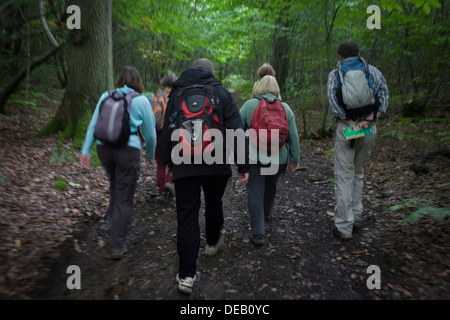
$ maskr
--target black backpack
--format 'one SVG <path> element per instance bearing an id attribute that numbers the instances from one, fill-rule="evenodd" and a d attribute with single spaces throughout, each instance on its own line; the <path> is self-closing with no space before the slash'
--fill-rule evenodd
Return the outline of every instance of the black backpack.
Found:
<path id="1" fill-rule="evenodd" d="M 94 138 L 111 147 L 121 147 L 127 145 L 130 135 L 131 134 L 137 134 L 137 132 L 131 133 L 130 127 L 130 114 L 131 100 L 135 97 L 141 95 L 134 91 L 125 95 L 114 90 L 109 90 L 109 95 L 101 104 L 99 108 L 99 114 L 94 133 Z"/>
<path id="2" fill-rule="evenodd" d="M 208 129 L 217 129 L 224 133 L 224 128 L 220 100 L 215 91 L 215 87 L 219 83 L 213 83 L 206 85 L 194 85 L 178 89 L 173 96 L 175 108 L 174 113 L 170 116 L 169 127 L 171 135 L 176 129 L 180 129 L 179 143 L 183 143 L 183 148 L 191 148 L 191 155 L 195 155 L 206 152 L 210 152 L 214 149 L 212 143 L 211 135 Z"/>

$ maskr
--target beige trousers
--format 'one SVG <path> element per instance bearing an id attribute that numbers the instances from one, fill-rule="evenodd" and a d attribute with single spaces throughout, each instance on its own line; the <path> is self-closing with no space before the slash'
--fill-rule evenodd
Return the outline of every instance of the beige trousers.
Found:
<path id="1" fill-rule="evenodd" d="M 350 148 L 350 142 L 344 137 L 343 129 L 346 125 L 343 121 L 338 120 L 335 136 L 334 157 L 334 169 L 335 189 L 336 205 L 335 209 L 334 222 L 339 232 L 346 237 L 352 235 L 354 222 L 361 218 L 363 210 L 362 197 L 364 170 L 364 166 L 370 154 L 376 138 L 376 127 L 374 123 L 372 126 L 374 133 L 370 135 L 356 139 L 354 147 Z"/>

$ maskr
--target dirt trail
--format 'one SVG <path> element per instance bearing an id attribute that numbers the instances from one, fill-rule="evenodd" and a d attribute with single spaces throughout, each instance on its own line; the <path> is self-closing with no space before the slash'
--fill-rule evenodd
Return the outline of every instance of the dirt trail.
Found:
<path id="1" fill-rule="evenodd" d="M 267 243 L 261 247 L 255 247 L 249 240 L 250 232 L 246 190 L 236 185 L 236 175 L 230 181 L 224 197 L 226 240 L 226 248 L 215 257 L 205 257 L 203 239 L 197 264 L 201 276 L 190 297 L 179 293 L 174 280 L 177 268 L 176 237 L 176 215 L 173 201 L 148 197 L 146 201 L 137 203 L 132 224 L 129 231 L 127 257 L 119 261 L 110 260 L 108 254 L 108 232 L 105 224 L 96 219 L 91 219 L 77 238 L 78 246 L 74 246 L 73 238 L 61 246 L 61 259 L 53 262 L 49 278 L 42 281 L 43 288 L 33 292 L 32 297 L 39 299 L 86 299 L 217 300 L 364 299 L 443 298 L 448 297 L 445 276 L 433 280 L 423 273 L 421 281 L 428 286 L 438 282 L 441 289 L 432 291 L 416 289 L 402 271 L 409 269 L 411 261 L 403 258 L 395 238 L 394 226 L 385 226 L 386 220 L 382 217 L 392 213 L 382 206 L 375 194 L 364 198 L 366 216 L 359 230 L 352 241 L 342 241 L 330 235 L 334 202 L 333 185 L 329 179 L 333 176 L 331 157 L 325 153 L 316 151 L 331 149 L 330 142 L 302 142 L 302 164 L 307 169 L 286 175 L 280 180 L 277 199 L 273 213 L 273 219 L 267 227 Z M 81 290 L 68 290 L 66 286 L 68 276 L 66 272 L 68 265 L 78 265 L 81 271 Z M 366 282 L 371 274 L 367 270 L 371 264 L 381 268 L 381 289 L 369 290 Z M 140 192 L 146 192 L 154 186 L 141 186 Z M 205 220 L 201 214 L 200 223 L 203 230 Z M 142 174 L 151 174 L 151 168 Z"/>
<path id="2" fill-rule="evenodd" d="M 175 206 L 171 200 L 161 201 L 156 198 L 155 167 L 142 160 L 143 168 L 136 195 L 136 204 L 127 242 L 129 253 L 122 261 L 109 260 L 109 238 L 107 225 L 99 218 L 107 207 L 108 183 L 105 171 L 100 167 L 87 172 L 76 163 L 80 151 L 73 150 L 71 140 L 59 145 L 57 135 L 45 138 L 32 138 L 33 134 L 49 121 L 55 110 L 45 113 L 10 104 L 8 115 L 0 123 L 0 155 L 2 165 L 0 175 L 0 299 L 66 300 L 93 299 L 206 301 L 210 300 L 248 300 L 421 299 L 450 299 L 450 229 L 448 216 L 442 223 L 426 216 L 415 223 L 398 224 L 412 210 L 392 211 L 388 208 L 416 197 L 430 200 L 431 205 L 444 208 L 450 206 L 448 175 L 450 168 L 448 158 L 436 157 L 423 163 L 425 169 L 418 173 L 410 168 L 419 155 L 426 155 L 433 151 L 448 149 L 448 142 L 428 143 L 438 139 L 436 133 L 448 132 L 447 123 L 415 122 L 413 126 L 405 126 L 388 119 L 381 122 L 378 128 L 380 133 L 366 169 L 364 195 L 365 219 L 352 241 L 344 242 L 330 236 L 334 208 L 333 175 L 333 140 L 301 140 L 301 164 L 305 169 L 281 177 L 272 220 L 267 227 L 267 243 L 258 249 L 249 240 L 250 231 L 246 189 L 236 186 L 236 173 L 230 181 L 224 197 L 226 240 L 226 249 L 210 259 L 204 256 L 204 238 L 201 244 L 198 266 L 201 276 L 191 296 L 180 294 L 174 280 L 177 269 Z M 79 266 L 81 273 L 81 290 L 69 290 L 66 285 L 69 275 L 66 269 L 71 265 Z M 371 290 L 367 286 L 367 268 L 372 265 L 379 266 L 381 273 L 381 289 Z M 385 133 L 402 131 L 407 138 L 400 142 L 395 136 Z M 68 189 L 56 190 L 54 184 L 62 178 Z M 205 219 L 201 214 L 200 223 L 203 231 Z"/>

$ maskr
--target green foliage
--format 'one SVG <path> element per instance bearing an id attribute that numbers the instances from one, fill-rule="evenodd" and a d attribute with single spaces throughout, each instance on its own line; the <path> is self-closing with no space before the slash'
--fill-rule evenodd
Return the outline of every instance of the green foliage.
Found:
<path id="1" fill-rule="evenodd" d="M 441 143 L 450 143 L 450 130 L 446 130 L 448 131 L 440 132 L 436 133 L 436 137 L 440 138 L 439 139 L 438 142 Z"/>
<path id="2" fill-rule="evenodd" d="M 251 98 L 252 88 L 253 90 L 253 84 L 254 84 L 252 80 L 245 79 L 242 75 L 236 74 L 231 74 L 225 78 L 222 82 L 225 87 L 235 89 L 233 90 L 238 90 L 242 91 L 242 98 L 243 100 L 247 100 Z"/>
<path id="3" fill-rule="evenodd" d="M 288 95 L 284 99 L 289 101 L 289 104 L 297 116 L 301 115 L 301 120 L 303 124 L 303 129 L 302 138 L 307 139 L 311 138 L 308 129 L 306 118 L 306 114 L 308 110 L 313 104 L 317 90 L 312 82 L 312 78 L 308 73 L 304 73 L 302 81 L 299 83 L 295 82 L 292 78 L 288 79 L 288 84 L 287 86 L 289 91 L 284 95 Z"/>
<path id="4" fill-rule="evenodd" d="M 413 209 L 413 212 L 399 222 L 401 224 L 411 222 L 417 222 L 420 218 L 425 217 L 429 217 L 438 220 L 439 222 L 443 222 L 447 216 L 450 216 L 450 208 L 436 207 L 432 205 L 431 201 L 425 199 L 417 198 L 408 198 L 404 204 L 402 204 L 389 207 L 392 211 Z"/>
<path id="5" fill-rule="evenodd" d="M 400 141 L 401 141 L 405 138 L 405 134 L 401 131 L 397 130 L 393 129 L 395 130 L 391 130 L 387 132 L 386 132 L 379 137 L 392 136 L 390 137 L 395 137 Z"/>
<path id="6" fill-rule="evenodd" d="M 85 138 L 86 133 L 90 123 L 92 116 L 92 111 L 88 109 L 87 108 L 85 112 L 83 118 L 79 120 L 75 129 L 73 136 L 73 147 L 76 149 L 81 149 L 83 143 Z"/>
<path id="7" fill-rule="evenodd" d="M 63 191 L 67 190 L 68 186 L 66 182 L 65 183 L 65 178 L 60 176 L 61 177 L 57 177 L 53 187 L 56 190 Z"/>
<path id="8" fill-rule="evenodd" d="M 441 8 L 441 4 L 440 4 L 439 0 L 406 0 L 401 3 L 398 2 L 400 1 L 392 0 L 383 0 L 379 2 L 381 3 L 381 5 L 386 8 L 387 11 L 397 10 L 398 11 L 402 11 L 404 10 L 404 6 L 413 6 L 419 9 L 422 9 L 426 15 L 430 14 L 432 8 Z"/>
<path id="9" fill-rule="evenodd" d="M 301 102 L 293 106 L 297 119 L 304 122 L 303 136 L 307 137 L 311 132 L 311 124 L 306 123 L 306 115 L 313 111 L 310 107 L 321 97 L 324 107 L 322 113 L 328 116 L 325 87 L 328 74 L 337 62 L 336 51 L 340 41 L 352 38 L 358 41 L 363 56 L 382 71 L 388 83 L 391 96 L 389 104 L 403 106 L 413 100 L 421 108 L 444 100 L 447 84 L 450 52 L 447 48 L 450 29 L 447 6 L 440 0 L 381 0 L 376 2 L 369 0 L 348 1 L 278 0 L 261 1 L 249 0 L 172 0 L 168 1 L 150 0 L 114 0 L 113 7 L 114 68 L 116 74 L 125 65 L 133 65 L 139 70 L 147 88 L 158 88 L 161 75 L 170 69 L 179 75 L 197 58 L 204 57 L 211 59 L 216 67 L 216 78 L 247 96 L 256 78 L 256 70 L 262 63 L 269 62 L 276 66 L 280 59 L 275 46 L 279 38 L 286 38 L 288 49 L 283 58 L 288 58 L 288 70 L 276 70 L 279 77 L 282 72 L 287 83 L 283 98 Z M 5 18 L 0 24 L 0 64 L 2 68 L 1 86 L 5 84 L 28 62 L 28 52 L 33 58 L 48 49 L 48 41 L 43 33 L 29 37 L 30 30 L 41 30 L 35 0 L 15 1 L 3 11 Z M 11 101 L 44 112 L 47 105 L 38 104 L 39 99 L 52 104 L 57 102 L 43 93 L 57 84 L 64 53 L 40 67 L 41 72 L 31 72 L 26 98 L 23 94 L 14 95 Z M 67 39 L 68 31 L 57 19 L 67 8 L 66 0 L 54 0 L 46 8 L 46 18 L 51 30 L 60 42 Z M 369 15 L 365 9 L 374 3 L 381 8 L 381 30 L 370 30 L 365 26 Z M 76 128 L 69 128 L 75 137 L 74 146 L 80 147 L 87 123 L 83 120 Z M 54 133 L 62 124 L 51 121 L 39 135 Z M 386 134 L 403 140 L 407 135 L 392 131 Z M 448 141 L 448 134 L 440 133 L 439 140 Z"/>
<path id="10" fill-rule="evenodd" d="M 397 118 L 396 117 L 395 122 L 401 125 L 407 126 L 416 127 L 413 123 L 413 119 L 411 118 Z"/>
<path id="11" fill-rule="evenodd" d="M 47 93 L 49 89 L 47 86 L 35 86 L 33 81 L 33 90 L 29 90 L 23 89 L 18 90 L 10 96 L 8 102 L 18 104 L 24 107 L 27 107 L 40 112 L 49 111 L 49 105 L 57 105 L 61 102 L 53 98 Z"/>
<path id="12" fill-rule="evenodd" d="M 36 132 L 35 137 L 42 137 L 47 136 L 53 134 L 58 131 L 61 125 L 57 119 L 56 117 L 55 117 L 51 119 L 44 128 L 37 133 Z"/>
<path id="13" fill-rule="evenodd" d="M 102 166 L 101 162 L 95 149 L 92 154 L 92 158 L 91 156 L 92 161 L 91 166 L 95 168 L 96 167 Z"/>
<path id="14" fill-rule="evenodd" d="M 76 127 L 74 123 L 72 122 L 70 122 L 66 127 L 63 132 L 59 139 L 57 140 L 61 143 L 62 143 L 68 139 L 73 137 Z"/>
<path id="15" fill-rule="evenodd" d="M 198 17 L 197 12 L 206 1 L 196 1 L 195 6 L 192 2 L 187 0 L 165 1 L 149 0 L 145 1 L 131 0 L 119 0 L 114 2 L 113 9 L 113 34 L 115 50 L 115 61 L 126 61 L 126 65 L 132 65 L 142 71 L 149 70 L 152 83 L 158 83 L 160 75 L 169 69 L 169 64 L 181 61 L 190 60 L 190 55 L 194 52 L 195 48 L 207 46 L 201 34 L 205 29 L 198 27 Z M 115 67 L 119 71 L 123 66 L 118 62 Z M 149 80 L 144 72 L 143 76 L 145 83 Z"/>
<path id="16" fill-rule="evenodd" d="M 6 173 L 4 173 L 0 172 L 0 182 L 5 182 L 7 181 L 7 177 Z"/>
<path id="17" fill-rule="evenodd" d="M 323 153 L 328 156 L 330 157 L 330 161 L 333 162 L 334 162 L 334 148 L 332 148 L 328 150 L 324 150 Z"/>
<path id="18" fill-rule="evenodd" d="M 424 119 L 414 118 L 396 118 L 394 122 L 405 128 L 410 127 L 418 131 L 418 127 L 413 123 L 440 124 L 446 125 L 444 129 L 434 129 L 434 126 L 429 129 L 425 129 L 423 132 L 429 137 L 426 140 L 413 133 L 411 134 L 406 134 L 403 130 L 393 129 L 388 131 L 381 134 L 380 137 L 390 136 L 396 138 L 400 141 L 402 141 L 406 138 L 413 139 L 421 141 L 428 143 L 450 143 L 450 126 L 448 126 L 448 119 L 442 118 L 428 118 Z"/>
<path id="19" fill-rule="evenodd" d="M 50 156 L 50 161 L 49 159 L 50 164 L 58 163 L 61 164 L 65 162 L 66 161 L 72 162 L 76 162 L 76 160 L 73 154 L 73 149 L 71 148 L 65 147 L 62 142 L 63 141 L 59 141 L 57 144 L 56 148 L 53 149 Z"/>

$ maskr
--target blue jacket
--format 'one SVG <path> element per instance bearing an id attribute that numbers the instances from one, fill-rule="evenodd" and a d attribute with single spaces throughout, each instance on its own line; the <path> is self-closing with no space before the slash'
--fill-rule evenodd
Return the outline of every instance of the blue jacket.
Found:
<path id="1" fill-rule="evenodd" d="M 130 132 L 137 132 L 139 127 L 142 126 L 142 132 L 146 142 L 146 156 L 150 159 L 154 159 L 156 144 L 156 140 L 155 119 L 148 98 L 142 95 L 132 99 L 130 110 Z M 99 145 L 103 144 L 99 141 L 94 139 L 94 132 L 99 113 L 99 108 L 102 102 L 110 95 L 106 91 L 101 97 L 94 112 L 89 126 L 87 130 L 86 136 L 81 150 L 82 154 L 91 155 L 92 153 L 92 147 L 95 141 Z M 128 146 L 141 150 L 141 142 L 138 135 L 132 134 L 129 139 Z M 116 90 L 117 92 L 127 94 L 135 90 L 125 86 Z"/>

